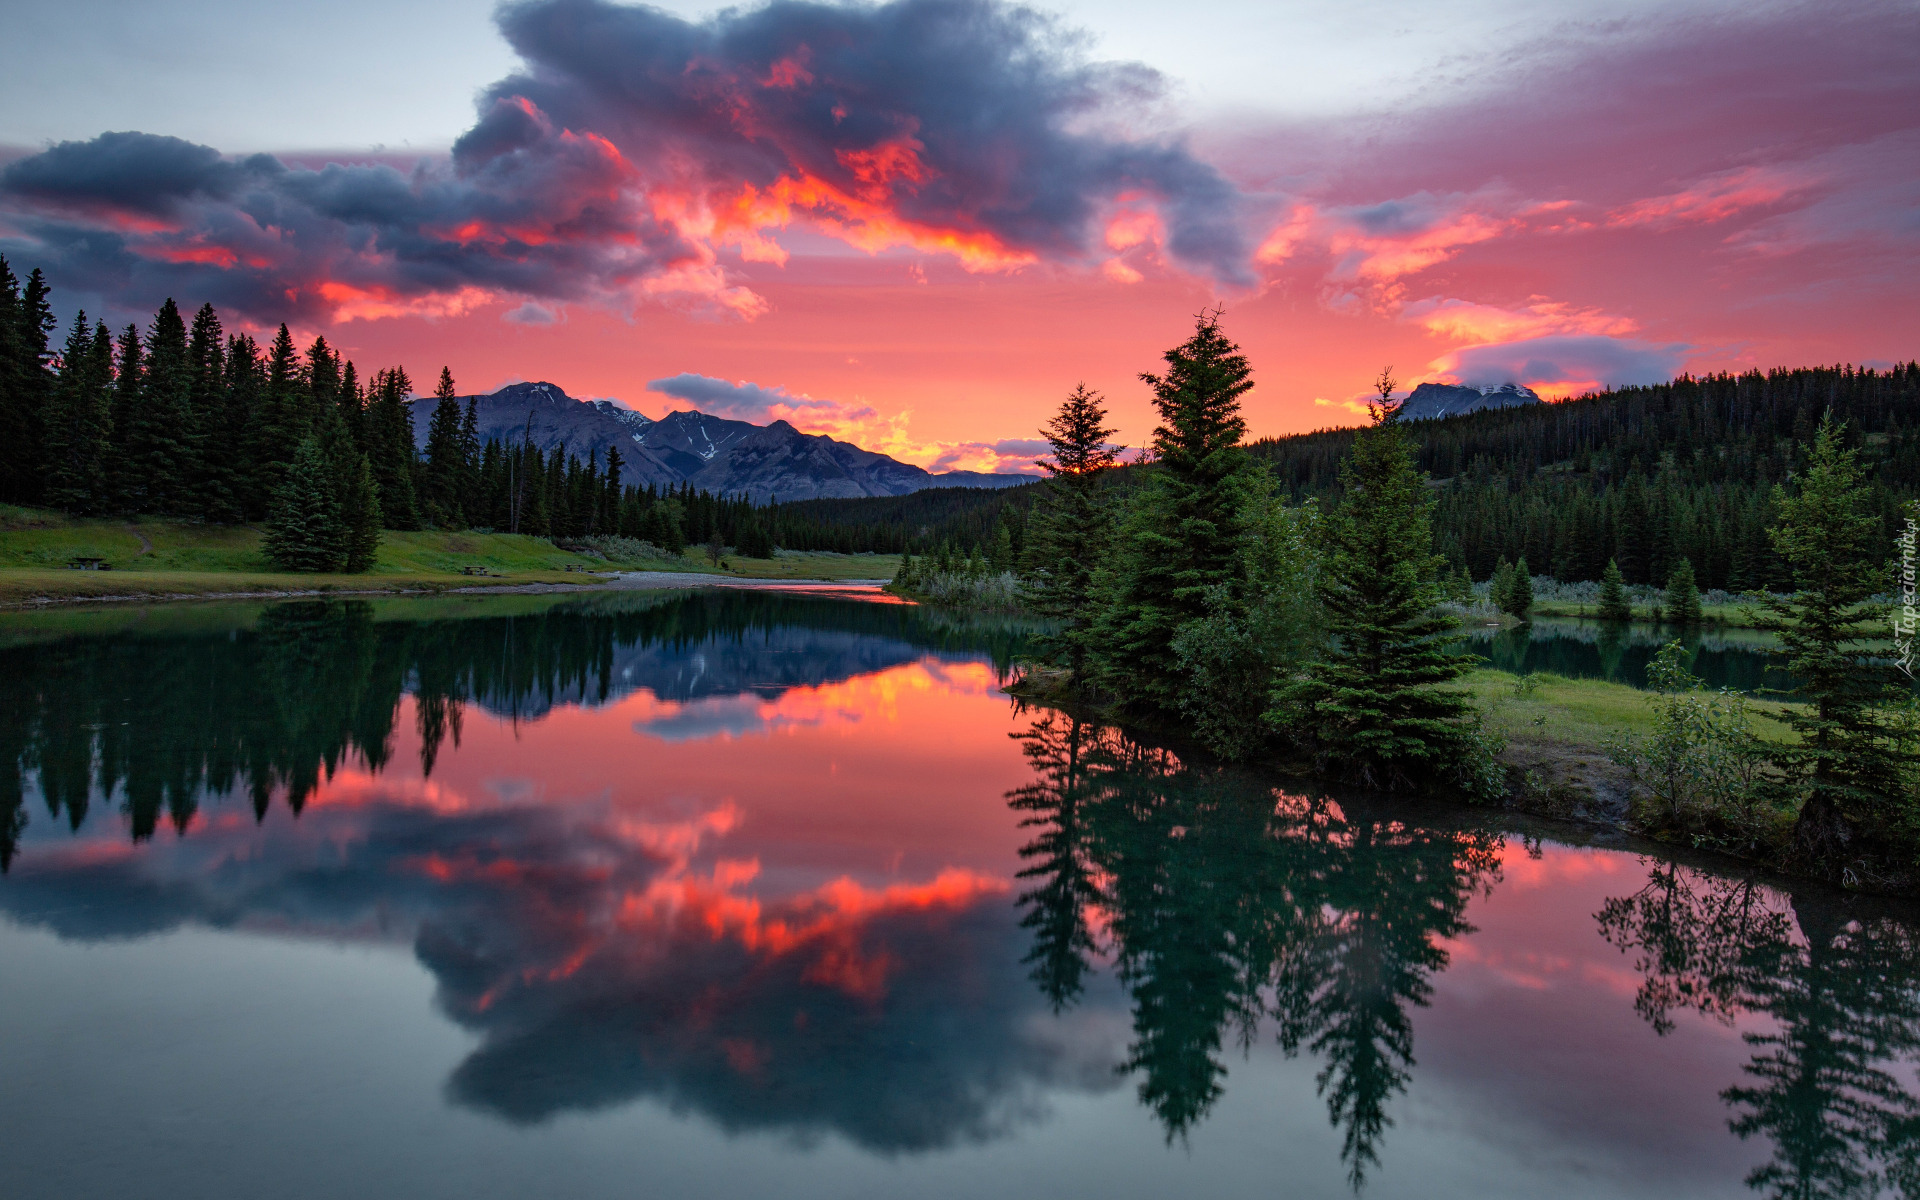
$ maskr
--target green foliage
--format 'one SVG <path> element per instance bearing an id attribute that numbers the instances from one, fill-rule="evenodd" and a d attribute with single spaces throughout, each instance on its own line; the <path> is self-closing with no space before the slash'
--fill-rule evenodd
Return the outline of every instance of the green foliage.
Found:
<path id="1" fill-rule="evenodd" d="M 1164 720 L 1178 719 L 1183 674 L 1172 644 L 1182 624 L 1214 614 L 1223 594 L 1230 609 L 1244 606 L 1246 521 L 1261 492 L 1261 472 L 1240 443 L 1245 429 L 1239 398 L 1253 386 L 1249 362 L 1219 328 L 1217 312 L 1199 316 L 1192 338 L 1165 353 L 1165 375 L 1145 375 L 1163 422 L 1154 432 L 1155 465 L 1131 497 L 1100 586 L 1105 601 L 1095 625 L 1096 674 L 1130 711 Z"/>
<path id="2" fill-rule="evenodd" d="M 1509 565 L 1503 560 L 1496 568 L 1491 588 L 1492 598 L 1498 609 L 1521 620 L 1527 619 L 1534 602 L 1534 596 L 1530 569 L 1523 555 L 1516 564 Z"/>
<path id="3" fill-rule="evenodd" d="M 297 448 L 266 524 L 264 549 L 269 559 L 284 570 L 322 572 L 339 570 L 347 558 L 336 476 L 316 441 L 308 438 Z"/>
<path id="4" fill-rule="evenodd" d="M 1118 454 L 1106 442 L 1114 431 L 1105 425 L 1104 398 L 1080 385 L 1069 395 L 1043 431 L 1053 451 L 1052 458 L 1041 465 L 1050 473 L 1027 523 L 1022 575 L 1022 596 L 1029 610 L 1058 622 L 1059 628 L 1042 639 L 1036 652 L 1066 665 L 1076 680 L 1083 673 L 1088 656 L 1095 605 L 1093 586 L 1094 569 L 1107 556 L 1113 537 L 1113 517 L 1103 483 Z M 1011 527 L 1003 520 L 997 528 L 1007 541 L 1007 557 L 1011 557 Z"/>
<path id="5" fill-rule="evenodd" d="M 1606 746 L 1613 761 L 1627 769 L 1649 797 L 1652 807 L 1641 812 L 1642 819 L 1654 827 L 1702 835 L 1747 848 L 1760 844 L 1771 834 L 1776 809 L 1770 802 L 1770 750 L 1756 736 L 1747 697 L 1730 691 L 1706 693 L 1688 669 L 1689 653 L 1677 638 L 1660 651 L 1647 670 L 1654 729 L 1645 737 L 1627 733 L 1610 740 Z"/>
<path id="6" fill-rule="evenodd" d="M 1193 734 L 1214 753 L 1231 760 L 1247 759 L 1270 742 L 1272 732 L 1262 716 L 1275 681 L 1292 679 L 1321 648 L 1324 638 L 1317 586 L 1320 568 L 1321 523 L 1317 505 L 1291 507 L 1270 496 L 1250 524 L 1246 569 L 1246 602 L 1237 604 L 1224 584 L 1210 596 L 1207 614 L 1182 625 L 1173 639 L 1174 654 L 1186 681 L 1178 700 Z"/>
<path id="7" fill-rule="evenodd" d="M 1625 622 L 1631 619 L 1631 605 L 1624 586 L 1624 579 L 1615 560 L 1609 559 L 1602 578 L 1598 612 L 1599 619 L 1611 622 Z"/>
<path id="8" fill-rule="evenodd" d="M 1666 584 L 1664 603 L 1666 619 L 1670 622 L 1684 627 L 1698 625 L 1702 620 L 1701 599 L 1690 560 L 1682 558 Z"/>
<path id="9" fill-rule="evenodd" d="M 1807 704 L 1788 719 L 1801 736 L 1800 744 L 1779 754 L 1791 791 L 1801 801 L 1794 846 L 1805 861 L 1845 876 L 1865 868 L 1861 860 L 1896 844 L 1913 825 L 1916 797 L 1908 782 L 1917 749 L 1896 717 L 1896 706 L 1907 698 L 1906 680 L 1873 643 L 1884 627 L 1884 615 L 1869 600 L 1885 583 L 1884 550 L 1856 451 L 1844 448 L 1844 428 L 1828 416 L 1819 425 L 1805 468 L 1775 494 L 1779 523 L 1768 531 L 1775 549 L 1791 567 L 1800 589 L 1789 598 L 1769 598 L 1762 627 L 1778 635 L 1785 666 L 1800 682 L 1793 692 Z M 1911 843 L 1896 854 L 1911 861 Z"/>
<path id="10" fill-rule="evenodd" d="M 1419 790 L 1448 777 L 1465 786 L 1479 786 L 1461 775 L 1469 743 L 1471 704 L 1461 691 L 1444 687 L 1470 670 L 1471 660 L 1453 652 L 1452 620 L 1439 612 L 1438 558 L 1433 552 L 1431 514 L 1435 500 L 1413 461 L 1412 439 L 1386 404 L 1376 408 L 1376 423 L 1357 437 L 1342 476 L 1347 499 L 1327 522 L 1326 554 L 1318 590 L 1332 644 L 1301 678 L 1278 687 L 1267 719 L 1312 749 L 1324 769 L 1374 788 Z M 1382 400 L 1390 398 L 1393 381 L 1382 375 Z"/>

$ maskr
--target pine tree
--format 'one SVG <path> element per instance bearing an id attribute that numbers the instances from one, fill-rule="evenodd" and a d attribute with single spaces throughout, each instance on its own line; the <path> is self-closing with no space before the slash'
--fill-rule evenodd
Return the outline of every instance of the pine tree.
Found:
<path id="1" fill-rule="evenodd" d="M 1268 719 L 1312 747 L 1323 768 L 1370 787 L 1420 790 L 1440 778 L 1460 775 L 1462 765 L 1479 761 L 1469 745 L 1471 704 L 1463 693 L 1443 686 L 1469 671 L 1471 659 L 1453 652 L 1453 622 L 1438 610 L 1440 558 L 1434 554 L 1431 521 L 1435 501 L 1414 461 L 1412 439 L 1397 419 L 1391 375 L 1383 373 L 1372 427 L 1360 432 L 1340 473 L 1347 499 L 1327 520 L 1326 556 L 1319 590 L 1333 644 L 1301 679 L 1281 687 Z"/>
<path id="2" fill-rule="evenodd" d="M 369 448 L 368 457 L 377 489 L 385 527 L 397 530 L 418 530 L 421 525 L 413 477 L 416 460 L 411 413 L 411 383 L 403 369 L 397 367 L 377 372 L 370 388 L 372 395 L 367 411 Z"/>
<path id="3" fill-rule="evenodd" d="M 1668 621 L 1684 627 L 1700 624 L 1703 619 L 1700 596 L 1690 559 L 1682 558 L 1675 567 L 1666 585 L 1664 604 Z"/>
<path id="4" fill-rule="evenodd" d="M 280 325 L 266 357 L 264 387 L 256 407 L 257 415 L 252 424 L 252 477 L 247 488 L 247 502 L 250 512 L 267 512 L 301 442 L 309 436 L 311 428 L 301 364 L 287 326 Z"/>
<path id="5" fill-rule="evenodd" d="M 111 507 L 123 511 L 138 511 L 145 490 L 135 471 L 129 467 L 129 446 L 134 437 L 137 423 L 141 420 L 141 396 L 144 368 L 143 347 L 137 327 L 130 324 L 120 334 L 115 347 L 115 365 L 111 405 L 113 432 L 111 452 L 109 458 Z"/>
<path id="6" fill-rule="evenodd" d="M 336 477 L 315 438 L 302 440 L 277 494 L 266 526 L 263 548 L 268 558 L 284 570 L 319 572 L 340 570 L 346 558 Z"/>
<path id="7" fill-rule="evenodd" d="M 109 506 L 107 459 L 112 431 L 111 396 L 112 340 L 104 325 L 90 331 L 84 310 L 77 312 L 61 356 L 61 370 L 45 429 L 45 502 L 64 511 L 81 514 L 99 513 Z"/>
<path id="8" fill-rule="evenodd" d="M 232 524 L 243 519 L 239 494 L 241 459 L 231 451 L 235 427 L 229 424 L 224 332 L 212 304 L 203 304 L 192 323 L 188 344 L 189 405 L 193 424 L 189 439 L 198 473 L 189 485 L 188 512 L 215 523 Z"/>
<path id="9" fill-rule="evenodd" d="M 1507 574 L 1504 591 L 1496 597 L 1496 604 L 1503 611 L 1522 621 L 1527 620 L 1534 601 L 1530 570 L 1526 557 L 1522 555 Z"/>
<path id="10" fill-rule="evenodd" d="M 1046 637 L 1040 649 L 1066 662 L 1076 680 L 1084 669 L 1094 607 L 1093 572 L 1107 554 L 1113 535 L 1112 514 L 1102 495 L 1106 471 L 1117 461 L 1119 451 L 1106 443 L 1114 431 L 1105 426 L 1106 413 L 1101 395 L 1079 384 L 1042 431 L 1052 449 L 1052 458 L 1038 463 L 1050 474 L 1029 522 L 1022 590 L 1030 609 L 1061 624 L 1058 631 Z"/>
<path id="11" fill-rule="evenodd" d="M 1169 367 L 1164 375 L 1144 374 L 1164 424 L 1154 430 L 1154 463 L 1120 527 L 1098 627 L 1098 676 L 1131 710 L 1177 721 L 1183 676 L 1171 643 L 1184 622 L 1205 617 L 1223 595 L 1240 600 L 1247 515 L 1259 492 L 1260 468 L 1241 444 L 1245 429 L 1239 398 L 1253 386 L 1249 361 L 1219 328 L 1217 311 L 1199 316 L 1192 338 L 1163 355 Z"/>
<path id="12" fill-rule="evenodd" d="M 58 327 L 48 301 L 51 290 L 39 268 L 32 270 L 23 289 L 0 258 L 0 426 L 7 434 L 0 442 L 0 499 L 18 503 L 36 503 L 41 495 L 44 472 L 44 428 L 56 381 L 50 367 L 50 339 Z"/>
<path id="13" fill-rule="evenodd" d="M 460 507 L 464 468 L 462 414 L 450 369 L 443 366 L 435 393 L 437 400 L 429 422 L 426 446 L 424 506 L 427 519 L 438 527 L 456 527 L 466 524 Z"/>
<path id="14" fill-rule="evenodd" d="M 266 385 L 266 371 L 257 345 L 250 335 L 229 335 L 225 355 L 225 377 L 222 392 L 221 440 L 222 456 L 228 460 L 235 506 L 242 522 L 264 518 L 265 510 L 255 506 L 258 470 L 254 457 L 260 443 L 254 431 Z"/>
<path id="15" fill-rule="evenodd" d="M 1902 774 L 1915 752 L 1899 740 L 1886 709 L 1904 695 L 1905 679 L 1872 641 L 1883 634 L 1883 615 L 1869 602 L 1884 583 L 1879 523 L 1870 509 L 1856 450 L 1844 449 L 1843 430 L 1828 414 L 1817 429 L 1805 469 L 1797 475 L 1795 489 L 1775 488 L 1778 523 L 1769 530 L 1771 543 L 1792 570 L 1798 589 L 1790 598 L 1769 597 L 1761 627 L 1777 634 L 1787 670 L 1801 682 L 1792 691 L 1805 705 L 1786 710 L 1783 719 L 1800 734 L 1799 744 L 1774 752 L 1803 802 L 1794 829 L 1794 847 L 1805 862 L 1842 872 L 1862 854 L 1861 839 L 1883 846 L 1913 835 L 1916 799 L 1903 787 Z"/>
<path id="16" fill-rule="evenodd" d="M 478 430 L 477 399 L 470 396 L 466 403 L 460 427 L 460 454 L 462 467 L 459 503 L 468 523 L 485 522 L 482 513 L 485 504 L 481 484 L 482 449 Z M 617 456 L 617 448 L 609 451 Z"/>
<path id="17" fill-rule="evenodd" d="M 1616 562 L 1609 558 L 1602 580 L 1598 616 L 1602 621 L 1617 622 L 1629 621 L 1631 617 L 1631 606 L 1625 589 L 1623 576 Z"/>
<path id="18" fill-rule="evenodd" d="M 189 487 L 197 475 L 190 442 L 193 431 L 187 329 L 176 303 L 170 298 L 163 303 L 148 331 L 139 400 L 123 451 L 122 463 L 135 497 L 134 511 L 183 516 L 190 502 Z"/>
<path id="19" fill-rule="evenodd" d="M 355 450 L 352 457 L 352 465 L 341 496 L 342 570 L 348 573 L 363 573 L 374 569 L 381 537 L 382 516 L 370 465 L 365 455 Z"/>

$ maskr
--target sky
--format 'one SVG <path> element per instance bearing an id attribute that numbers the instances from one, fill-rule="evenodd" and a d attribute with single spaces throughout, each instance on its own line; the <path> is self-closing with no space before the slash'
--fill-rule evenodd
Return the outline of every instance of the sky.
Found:
<path id="1" fill-rule="evenodd" d="M 74 0 L 9 13 L 9 70 L 0 76 L 0 249 L 18 274 L 45 269 L 58 313 L 144 323 L 162 299 L 216 304 L 229 328 L 325 337 L 368 371 L 398 363 L 423 380 L 450 366 L 463 392 L 537 379 L 656 415 L 686 407 L 839 436 L 932 468 L 1032 470 L 1040 424 L 1078 382 L 1105 393 L 1122 443 L 1141 445 L 1155 422 L 1142 374 L 1210 308 L 1254 363 L 1245 415 L 1255 437 L 1358 422 L 1359 398 L 1384 366 L 1403 382 L 1524 383 L 1554 397 L 1696 372 L 1847 362 L 1883 365 L 1920 355 L 1920 3 L 1520 3 L 1515 0 L 1176 3 L 1130 0 L 1026 8 L 980 0 L 632 6 L 597 0 L 339 2 L 324 6 Z"/>

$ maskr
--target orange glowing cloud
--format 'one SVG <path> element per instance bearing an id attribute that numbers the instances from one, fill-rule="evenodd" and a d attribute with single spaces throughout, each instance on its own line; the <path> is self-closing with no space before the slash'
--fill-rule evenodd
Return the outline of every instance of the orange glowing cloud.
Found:
<path id="1" fill-rule="evenodd" d="M 1618 208 L 1607 215 L 1606 224 L 1611 228 L 1634 228 L 1669 229 L 1684 225 L 1715 223 L 1750 210 L 1774 206 L 1808 184 L 1780 170 L 1754 167 L 1713 175 L 1677 192 L 1646 198 Z"/>

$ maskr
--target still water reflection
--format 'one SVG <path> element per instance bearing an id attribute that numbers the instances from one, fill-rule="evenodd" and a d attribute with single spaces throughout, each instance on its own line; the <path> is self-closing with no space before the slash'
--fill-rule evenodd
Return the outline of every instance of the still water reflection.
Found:
<path id="1" fill-rule="evenodd" d="M 1024 631 L 851 596 L 722 592 L 166 609 L 9 617 L 0 633 L 0 1121 L 9 1132 L 8 1196 L 1023 1195 L 1856 1196 L 1920 1194 L 1920 944 L 1904 912 L 1451 814 L 1294 790 L 1194 762 L 1055 712 L 1017 709 L 998 689 Z"/>
<path id="2" fill-rule="evenodd" d="M 1648 668 L 1656 654 L 1670 641 L 1680 640 L 1689 653 L 1689 669 L 1710 689 L 1728 688 L 1751 693 L 1789 689 L 1795 681 L 1769 652 L 1778 643 L 1770 634 L 1739 628 L 1711 627 L 1684 628 L 1638 622 L 1629 624 L 1565 618 L 1535 618 L 1531 622 L 1505 628 L 1473 625 L 1466 630 L 1466 647 L 1496 669 L 1521 674 L 1547 672 L 1571 678 L 1596 678 L 1645 688 Z"/>

